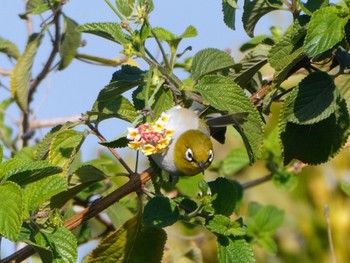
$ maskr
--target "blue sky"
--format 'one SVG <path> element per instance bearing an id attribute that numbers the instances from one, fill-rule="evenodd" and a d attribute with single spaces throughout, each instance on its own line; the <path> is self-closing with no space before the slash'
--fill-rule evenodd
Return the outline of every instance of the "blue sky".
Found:
<path id="1" fill-rule="evenodd" d="M 185 0 L 154 0 L 155 9 L 150 18 L 153 27 L 161 26 L 176 34 L 181 34 L 187 26 L 192 25 L 198 29 L 198 37 L 184 40 L 181 44 L 179 50 L 192 46 L 192 51 L 187 55 L 193 55 L 200 50 L 209 47 L 221 49 L 230 49 L 236 62 L 243 57 L 238 50 L 240 45 L 249 39 L 243 30 L 241 20 L 242 10 L 238 10 L 236 17 L 236 31 L 229 29 L 223 22 L 223 17 L 221 9 L 221 1 Z M 53 72 L 43 81 L 35 95 L 33 107 L 37 119 L 47 119 L 80 114 L 90 109 L 99 92 L 109 81 L 112 74 L 117 68 L 94 66 L 74 60 L 69 68 L 61 72 Z M 27 40 L 26 22 L 17 18 L 19 14 L 24 12 L 24 0 L 19 0 L 3 1 L 0 11 L 0 36 L 16 43 L 22 53 Z M 80 24 L 91 22 L 104 22 L 119 21 L 103 0 L 70 0 L 64 8 L 65 14 L 74 19 Z M 87 41 L 87 46 L 79 50 L 79 52 L 109 58 L 119 57 L 122 48 L 111 42 L 85 33 L 82 38 Z M 285 29 L 291 19 L 291 14 L 284 12 L 277 12 L 264 18 L 258 23 L 255 33 L 260 34 L 267 34 L 271 25 L 279 25 Z M 113 121 L 102 125 L 105 136 L 110 139 L 119 135 L 127 125 L 126 123 Z M 34 68 L 34 76 L 38 73 L 48 57 L 50 50 L 50 43 L 46 38 L 37 56 Z M 98 145 L 96 139 L 89 136 L 85 145 L 83 158 L 87 159 L 95 156 Z M 0 54 L 0 69 L 10 70 L 13 66 L 6 57 Z M 20 117 L 14 106 L 10 110 L 11 115 L 8 119 L 11 124 Z M 10 96 L 8 92 L 0 88 L 0 101 Z M 0 82 L 9 87 L 9 78 L 0 76 Z M 34 28 L 38 29 L 39 19 L 34 17 Z M 36 134 L 44 134 L 46 130 Z M 237 2 L 241 6 L 242 0 Z M 156 51 L 155 47 L 149 48 Z"/>

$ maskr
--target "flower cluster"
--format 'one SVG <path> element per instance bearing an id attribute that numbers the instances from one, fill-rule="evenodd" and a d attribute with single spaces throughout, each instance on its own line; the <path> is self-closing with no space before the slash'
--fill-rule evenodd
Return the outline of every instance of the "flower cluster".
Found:
<path id="1" fill-rule="evenodd" d="M 164 151 L 169 144 L 174 133 L 174 130 L 165 128 L 166 123 L 169 121 L 169 116 L 163 113 L 157 121 L 153 123 L 146 123 L 142 124 L 135 128 L 128 128 L 128 132 L 127 139 L 130 140 L 128 147 L 135 150 L 141 150 L 144 155 L 149 155 L 157 153 Z"/>

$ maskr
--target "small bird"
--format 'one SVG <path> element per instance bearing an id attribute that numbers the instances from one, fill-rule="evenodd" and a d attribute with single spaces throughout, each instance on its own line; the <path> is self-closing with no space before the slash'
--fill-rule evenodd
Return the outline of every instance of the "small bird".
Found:
<path id="1" fill-rule="evenodd" d="M 192 176 L 200 173 L 204 173 L 205 169 L 209 167 L 214 158 L 213 149 L 213 145 L 210 138 L 210 132 L 208 126 L 200 119 L 196 113 L 189 109 L 183 108 L 180 106 L 176 106 L 165 112 L 165 116 L 169 117 L 168 122 L 163 126 L 167 129 L 173 129 L 173 134 L 169 144 L 166 150 L 160 153 L 152 154 L 151 157 L 161 169 L 167 172 L 171 175 L 180 176 Z"/>

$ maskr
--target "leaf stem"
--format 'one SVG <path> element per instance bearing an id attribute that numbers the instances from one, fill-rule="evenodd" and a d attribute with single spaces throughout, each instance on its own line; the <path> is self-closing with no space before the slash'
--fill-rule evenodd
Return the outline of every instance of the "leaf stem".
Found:
<path id="1" fill-rule="evenodd" d="M 250 181 L 247 182 L 242 184 L 243 189 L 247 189 L 261 184 L 271 180 L 273 176 L 272 177 L 272 173 L 271 173 L 267 175 L 257 179 Z"/>
<path id="2" fill-rule="evenodd" d="M 109 0 L 105 0 L 106 3 L 118 17 L 122 22 L 124 19 L 124 18 L 118 11 L 110 2 Z"/>

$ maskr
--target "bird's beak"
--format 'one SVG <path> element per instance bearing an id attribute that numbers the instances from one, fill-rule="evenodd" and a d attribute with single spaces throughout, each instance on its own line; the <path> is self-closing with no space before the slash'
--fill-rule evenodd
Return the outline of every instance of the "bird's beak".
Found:
<path id="1" fill-rule="evenodd" d="M 197 162 L 198 167 L 200 168 L 203 175 L 204 175 L 205 171 L 205 163 L 203 162 Z"/>

